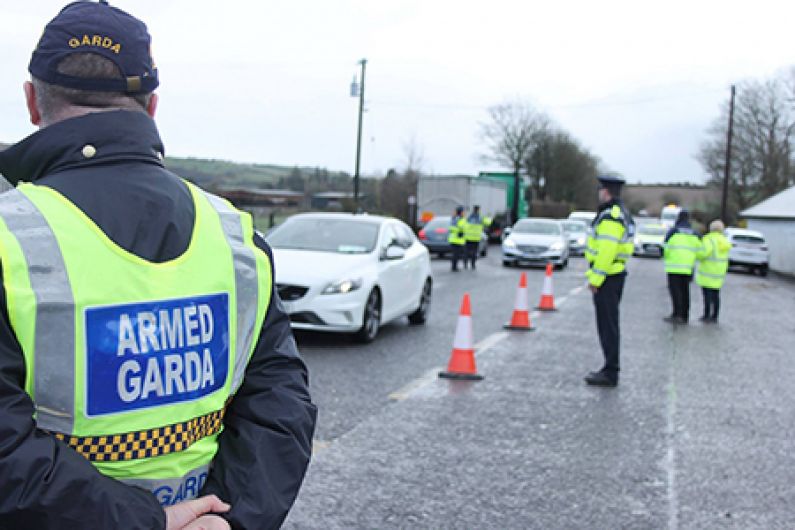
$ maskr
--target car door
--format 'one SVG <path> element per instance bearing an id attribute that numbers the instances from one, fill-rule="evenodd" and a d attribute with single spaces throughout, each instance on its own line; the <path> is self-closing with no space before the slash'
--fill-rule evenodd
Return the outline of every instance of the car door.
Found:
<path id="1" fill-rule="evenodd" d="M 427 251 L 422 244 L 418 242 L 410 228 L 402 222 L 396 222 L 395 224 L 401 246 L 406 249 L 406 254 L 403 267 L 405 284 L 405 298 L 403 307 L 403 311 L 407 313 L 415 310 L 418 306 L 423 286 L 428 275 L 427 271 L 428 265 L 428 256 Z"/>
<path id="2" fill-rule="evenodd" d="M 386 250 L 394 243 L 398 242 L 399 238 L 392 222 L 384 222 L 382 228 L 379 243 L 378 281 L 382 294 L 382 322 L 387 322 L 399 315 L 405 302 L 405 287 L 404 270 L 405 258 L 399 259 L 386 259 Z"/>

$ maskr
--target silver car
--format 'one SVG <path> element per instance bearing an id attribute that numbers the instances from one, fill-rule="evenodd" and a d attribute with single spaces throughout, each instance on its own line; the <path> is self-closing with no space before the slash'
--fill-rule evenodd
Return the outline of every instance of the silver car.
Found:
<path id="1" fill-rule="evenodd" d="M 590 226 L 584 221 L 576 220 L 562 220 L 561 222 L 568 236 L 570 253 L 572 255 L 584 255 L 587 242 L 587 234 Z"/>
<path id="2" fill-rule="evenodd" d="M 548 262 L 553 263 L 558 270 L 567 266 L 570 252 L 568 236 L 563 227 L 562 222 L 552 219 L 542 218 L 526 218 L 520 220 L 511 228 L 511 232 L 502 242 L 503 266 L 508 266 L 525 264 L 534 265 L 544 265 Z"/>

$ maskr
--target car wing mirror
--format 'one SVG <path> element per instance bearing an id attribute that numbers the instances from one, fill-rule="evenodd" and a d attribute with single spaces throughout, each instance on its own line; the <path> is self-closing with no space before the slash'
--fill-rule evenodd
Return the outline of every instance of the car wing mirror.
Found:
<path id="1" fill-rule="evenodd" d="M 388 246 L 385 251 L 382 259 L 387 260 L 398 260 L 404 258 L 406 254 L 406 250 L 398 245 L 393 245 Z"/>

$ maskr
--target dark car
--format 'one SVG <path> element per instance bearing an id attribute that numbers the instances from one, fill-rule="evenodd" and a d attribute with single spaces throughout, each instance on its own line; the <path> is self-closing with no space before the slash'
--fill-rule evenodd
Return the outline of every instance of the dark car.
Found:
<path id="1" fill-rule="evenodd" d="M 508 221 L 508 214 L 496 214 L 492 220 L 490 225 L 485 228 L 488 238 L 490 242 L 499 243 L 504 239 L 504 230 L 509 226 Z"/>
<path id="2" fill-rule="evenodd" d="M 451 252 L 450 245 L 448 242 L 448 232 L 452 216 L 448 217 L 435 217 L 424 226 L 418 233 L 419 240 L 425 245 L 431 253 L 442 257 L 446 254 Z M 479 246 L 479 252 L 480 256 L 486 256 L 488 247 L 488 237 L 483 232 Z"/>

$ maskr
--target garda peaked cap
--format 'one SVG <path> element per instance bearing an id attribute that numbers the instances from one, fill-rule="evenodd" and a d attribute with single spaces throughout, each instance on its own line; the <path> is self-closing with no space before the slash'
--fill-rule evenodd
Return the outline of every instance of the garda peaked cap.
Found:
<path id="1" fill-rule="evenodd" d="M 102 1 L 77 1 L 66 6 L 47 24 L 32 56 L 28 70 L 34 77 L 51 84 L 80 90 L 137 94 L 153 92 L 159 83 L 157 70 L 151 55 L 151 38 L 144 23 L 131 15 Z M 113 79 L 76 77 L 58 72 L 58 66 L 63 59 L 75 53 L 95 53 L 116 63 L 123 77 Z"/>
<path id="2" fill-rule="evenodd" d="M 602 175 L 597 177 L 599 182 L 600 186 L 607 188 L 619 188 L 625 184 L 625 180 L 619 177 L 611 175 Z"/>

